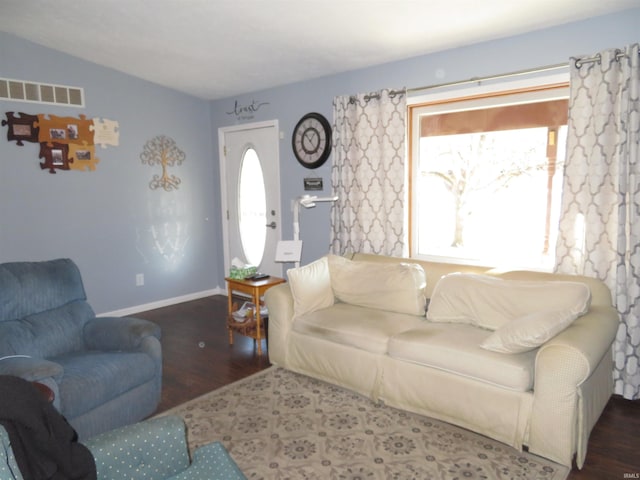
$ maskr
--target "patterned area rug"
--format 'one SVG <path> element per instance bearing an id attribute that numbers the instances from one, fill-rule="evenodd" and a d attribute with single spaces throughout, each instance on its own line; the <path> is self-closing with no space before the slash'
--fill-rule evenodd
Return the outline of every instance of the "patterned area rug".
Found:
<path id="1" fill-rule="evenodd" d="M 192 451 L 198 446 L 217 440 L 222 442 L 249 479 L 338 479 L 345 480 L 410 479 L 543 479 L 564 480 L 570 471 L 565 467 L 449 424 L 375 403 L 364 397 L 339 387 L 276 367 L 270 368 L 181 405 L 162 414 L 177 414 L 184 418 L 187 425 L 189 446 Z"/>

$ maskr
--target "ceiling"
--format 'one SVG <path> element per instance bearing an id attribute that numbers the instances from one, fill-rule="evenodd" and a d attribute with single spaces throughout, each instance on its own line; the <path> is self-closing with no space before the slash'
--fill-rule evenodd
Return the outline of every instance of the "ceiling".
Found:
<path id="1" fill-rule="evenodd" d="M 639 0 L 183 0 L 1 0 L 0 5 L 0 31 L 4 31 L 60 51 L 205 99 L 218 99 L 480 42 L 495 39 L 640 6 Z"/>

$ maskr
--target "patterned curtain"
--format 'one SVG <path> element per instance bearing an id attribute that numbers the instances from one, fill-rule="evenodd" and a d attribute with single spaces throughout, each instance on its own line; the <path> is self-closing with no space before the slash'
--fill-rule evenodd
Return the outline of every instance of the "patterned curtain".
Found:
<path id="1" fill-rule="evenodd" d="M 399 256 L 405 256 L 407 252 L 406 229 L 405 147 L 406 97 L 404 90 L 396 91 L 386 89 L 376 93 L 336 97 L 333 103 L 334 110 L 332 182 L 333 192 L 339 199 L 332 206 L 331 216 L 332 236 L 332 253 L 360 252 Z"/>
<path id="2" fill-rule="evenodd" d="M 562 209 L 556 255 L 558 272 L 582 274 L 602 279 L 609 287 L 621 321 L 614 346 L 614 370 L 615 392 L 629 399 L 640 399 L 640 123 L 640 69 L 639 44 L 633 44 L 622 50 L 606 50 L 596 56 L 597 61 L 571 59 L 569 118 L 569 129 L 563 191 Z"/>

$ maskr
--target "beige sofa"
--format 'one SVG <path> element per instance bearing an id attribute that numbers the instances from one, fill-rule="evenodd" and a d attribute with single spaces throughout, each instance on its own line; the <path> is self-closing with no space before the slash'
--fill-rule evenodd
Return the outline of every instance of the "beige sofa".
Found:
<path id="1" fill-rule="evenodd" d="M 273 364 L 351 389 L 386 404 L 449 422 L 571 467 L 573 458 L 579 468 L 583 467 L 589 435 L 612 393 L 612 346 L 619 318 L 611 303 L 610 291 L 601 281 L 592 278 L 527 271 L 500 272 L 479 267 L 419 261 L 358 253 L 349 259 L 330 255 L 298 269 L 288 270 L 289 282 L 270 289 L 264 297 L 269 311 L 269 357 Z"/>

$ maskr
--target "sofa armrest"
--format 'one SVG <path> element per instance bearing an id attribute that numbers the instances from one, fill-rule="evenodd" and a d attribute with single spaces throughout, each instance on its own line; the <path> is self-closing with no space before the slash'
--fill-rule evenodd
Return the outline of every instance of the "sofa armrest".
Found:
<path id="1" fill-rule="evenodd" d="M 293 324 L 294 308 L 293 298 L 290 287 L 288 283 L 284 283 L 273 287 L 265 292 L 265 304 L 268 309 L 268 316 L 269 320 L 268 329 L 268 346 L 270 362 L 275 365 L 286 367 L 286 353 L 288 349 L 288 338 Z"/>
<path id="2" fill-rule="evenodd" d="M 603 360 L 606 355 L 610 355 L 610 349 L 615 337 L 619 323 L 619 316 L 613 307 L 592 306 L 589 312 L 576 320 L 565 330 L 539 348 L 536 358 L 534 388 L 534 396 L 529 438 L 529 446 L 531 452 L 559 462 L 565 465 L 571 465 L 572 459 L 579 437 L 584 435 L 578 405 L 581 395 L 580 387 L 589 380 Z M 612 392 L 607 392 L 607 400 Z M 612 375 L 612 371 L 605 374 Z"/>
<path id="3" fill-rule="evenodd" d="M 588 313 L 578 318 L 565 330 L 545 343 L 540 349 L 537 355 L 537 360 L 550 354 L 547 350 L 560 348 L 573 349 L 579 356 L 584 368 L 584 376 L 578 385 L 587 379 L 600 362 L 603 356 L 609 349 L 615 337 L 619 324 L 619 316 L 614 307 L 591 306 Z"/>
<path id="4" fill-rule="evenodd" d="M 132 317 L 96 317 L 85 324 L 83 335 L 86 347 L 93 350 L 112 351 L 140 350 L 144 339 L 148 337 L 154 337 L 159 340 L 161 336 L 161 331 L 158 325 L 150 321 Z"/>
<path id="5" fill-rule="evenodd" d="M 114 469 L 118 470 L 118 478 L 125 478 L 133 480 L 144 479 L 165 479 L 183 471 L 189 466 L 189 458 L 186 440 L 185 424 L 181 418 L 176 416 L 163 416 L 119 428 L 98 435 L 82 442 L 90 450 L 94 457 L 97 471 L 97 478 L 112 478 Z"/>
<path id="6" fill-rule="evenodd" d="M 246 480 L 245 476 L 220 442 L 213 442 L 200 447 L 195 450 L 193 457 L 193 461 L 190 467 L 180 474 L 175 476 L 170 480 L 210 480 L 214 479 L 235 480 Z"/>
<path id="7" fill-rule="evenodd" d="M 32 357 L 24 355 L 15 355 L 0 358 L 0 375 L 10 375 L 19 377 L 29 381 L 40 381 L 51 378 L 59 378 L 64 370 L 60 364 L 41 358 Z"/>

